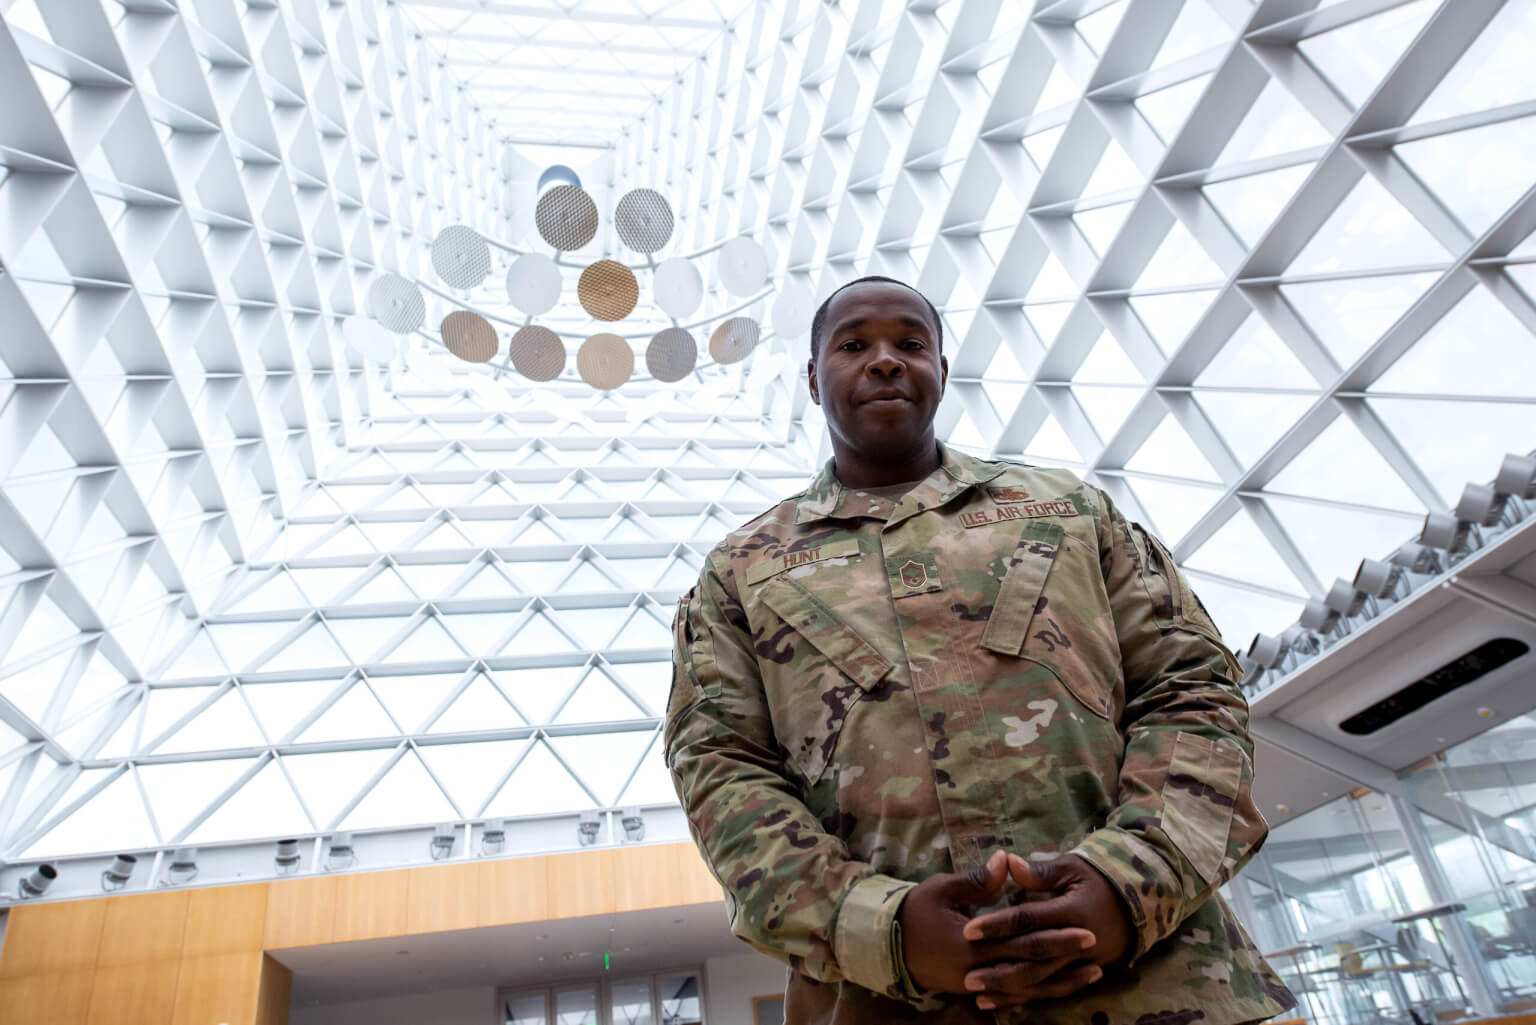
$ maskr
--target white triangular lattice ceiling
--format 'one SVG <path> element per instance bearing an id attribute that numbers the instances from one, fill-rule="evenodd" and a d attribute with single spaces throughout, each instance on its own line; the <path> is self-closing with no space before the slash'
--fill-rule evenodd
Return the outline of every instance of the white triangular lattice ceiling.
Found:
<path id="1" fill-rule="evenodd" d="M 745 368 L 706 370 L 676 390 L 643 380 L 604 396 L 567 377 L 547 387 L 458 365 L 428 334 L 387 367 L 357 360 L 336 330 L 384 267 L 434 285 L 429 325 L 457 300 L 433 278 L 426 250 L 440 227 L 463 222 L 508 245 L 533 245 L 523 206 L 532 156 L 516 128 L 573 124 L 559 92 L 475 87 L 492 54 L 455 18 L 503 18 L 518 47 L 622 56 L 629 25 L 567 9 L 537 26 L 482 7 L 299 0 L 274 7 L 12 1 L 0 27 L 0 67 L 12 111 L 0 126 L 0 580 L 0 833 L 6 857 L 54 855 L 672 801 L 654 739 L 666 690 L 670 607 L 723 531 L 802 483 L 822 456 L 819 421 L 794 373 L 805 339 L 771 339 Z M 640 15 L 732 25 L 656 28 L 671 84 L 636 81 L 585 137 L 585 173 L 607 198 L 642 185 L 663 191 L 678 212 L 677 252 L 746 232 L 768 247 L 777 280 L 820 293 L 865 270 L 913 280 L 943 309 L 953 384 L 939 426 L 961 448 L 1077 468 L 1166 538 L 1233 645 L 1283 625 L 1363 556 L 1386 553 L 1510 451 L 1536 446 L 1536 167 L 1528 55 L 1536 41 L 1536 4 L 1421 0 L 1315 5 L 1265 1 L 750 4 L 698 14 L 638 0 Z M 593 254 L 616 255 L 607 225 Z"/>

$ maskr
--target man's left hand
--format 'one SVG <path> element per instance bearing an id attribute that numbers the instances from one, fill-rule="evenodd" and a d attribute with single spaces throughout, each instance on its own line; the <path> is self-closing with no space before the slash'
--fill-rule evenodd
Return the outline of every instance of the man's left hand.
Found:
<path id="1" fill-rule="evenodd" d="M 1002 940 L 1045 929 L 1084 928 L 1093 932 L 1096 942 L 1084 955 L 1041 981 L 1030 978 L 1017 963 L 998 964 L 972 970 L 964 980 L 983 1010 L 1064 997 L 1102 978 L 1102 967 L 1121 961 L 1133 945 L 1133 927 L 1127 909 L 1107 879 L 1082 858 L 1069 854 L 1046 861 L 1029 861 L 1009 853 L 1009 873 L 1023 892 L 1018 897 L 1025 902 L 975 917 L 964 927 L 964 937 L 975 942 Z M 1046 899 L 1028 899 L 1030 895 L 1043 895 Z"/>

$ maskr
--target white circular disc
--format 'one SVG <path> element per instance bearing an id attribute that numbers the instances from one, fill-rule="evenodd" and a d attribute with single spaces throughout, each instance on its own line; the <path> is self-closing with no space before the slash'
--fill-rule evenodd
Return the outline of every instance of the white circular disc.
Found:
<path id="1" fill-rule="evenodd" d="M 388 330 L 397 334 L 410 334 L 420 328 L 424 322 L 426 309 L 424 297 L 419 287 L 412 281 L 394 273 L 384 273 L 373 280 L 368 293 L 369 307 L 375 319 Z"/>
<path id="2" fill-rule="evenodd" d="M 380 362 L 388 362 L 396 356 L 399 340 L 372 318 L 355 314 L 344 319 L 342 323 L 342 334 L 349 348 L 362 357 Z"/>
<path id="3" fill-rule="evenodd" d="M 442 280 L 451 287 L 467 289 L 480 285 L 490 273 L 492 266 L 489 246 L 481 235 L 473 229 L 463 225 L 450 225 L 439 232 L 431 247 L 431 261 L 434 269 Z"/>
<path id="4" fill-rule="evenodd" d="M 536 253 L 528 253 L 518 257 L 512 264 L 507 273 L 506 286 L 509 299 L 512 305 L 524 313 L 533 316 L 547 312 L 557 304 L 561 296 L 562 280 L 558 265 L 547 256 Z"/>
<path id="5" fill-rule="evenodd" d="M 731 364 L 745 359 L 755 348 L 761 336 L 761 329 L 756 321 L 748 317 L 733 317 L 720 324 L 711 337 L 709 348 L 712 357 L 718 364 Z"/>
<path id="6" fill-rule="evenodd" d="M 745 297 L 756 294 L 766 283 L 769 272 L 768 259 L 763 249 L 753 238 L 739 237 L 725 244 L 719 252 L 718 271 L 722 283 L 730 294 L 739 297 Z"/>
<path id="7" fill-rule="evenodd" d="M 666 200 L 660 193 L 648 188 L 639 188 L 631 191 L 619 200 L 615 213 L 615 227 L 621 241 L 630 249 L 642 253 L 653 253 L 664 247 L 671 237 L 674 223 L 672 211 Z"/>
<path id="8" fill-rule="evenodd" d="M 698 270 L 690 261 L 680 258 L 670 258 L 658 264 L 653 271 L 653 295 L 655 303 L 662 311 L 674 318 L 683 318 L 691 315 L 698 309 L 703 297 L 703 280 Z"/>
<path id="9" fill-rule="evenodd" d="M 441 323 L 440 332 L 445 345 L 455 356 L 467 362 L 484 363 L 494 358 L 499 345 L 499 338 L 493 326 L 480 314 L 466 310 L 457 310 L 448 314 Z"/>
<path id="10" fill-rule="evenodd" d="M 529 380 L 544 382 L 557 378 L 565 369 L 567 354 L 564 344 L 553 330 L 539 325 L 525 325 L 514 334 L 509 344 L 509 351 L 514 369 Z"/>
<path id="11" fill-rule="evenodd" d="M 599 333 L 588 338 L 578 351 L 577 364 L 580 375 L 592 387 L 599 390 L 611 390 L 619 387 L 629 380 L 633 373 L 634 365 L 634 353 L 628 342 L 617 334 Z"/>
<path id="12" fill-rule="evenodd" d="M 670 327 L 662 330 L 655 335 L 647 348 L 645 356 L 647 368 L 656 380 L 666 383 L 674 383 L 686 377 L 696 366 L 698 350 L 697 344 L 689 331 L 679 327 Z"/>
<path id="13" fill-rule="evenodd" d="M 785 285 L 774 301 L 771 312 L 771 322 L 777 335 L 787 340 L 796 338 L 808 331 L 813 321 L 816 305 L 814 297 L 808 289 L 798 283 L 790 283 Z"/>

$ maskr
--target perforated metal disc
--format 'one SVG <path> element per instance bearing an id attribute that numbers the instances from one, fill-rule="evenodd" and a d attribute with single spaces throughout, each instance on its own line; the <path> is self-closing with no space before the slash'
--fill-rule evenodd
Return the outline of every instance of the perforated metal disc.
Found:
<path id="1" fill-rule="evenodd" d="M 679 258 L 671 258 L 658 263 L 653 273 L 653 288 L 654 302 L 662 311 L 675 318 L 683 318 L 692 315 L 698 308 L 703 298 L 703 283 L 701 274 L 690 261 Z"/>
<path id="2" fill-rule="evenodd" d="M 354 314 L 344 319 L 342 325 L 342 334 L 349 348 L 362 357 L 386 363 L 395 356 L 399 343 L 398 339 L 389 333 L 373 318 Z"/>
<path id="3" fill-rule="evenodd" d="M 374 279 L 369 290 L 369 306 L 376 320 L 388 330 L 398 334 L 409 334 L 420 328 L 424 322 L 426 309 L 424 297 L 419 287 L 413 282 L 397 274 L 385 273 Z"/>
<path id="4" fill-rule="evenodd" d="M 534 317 L 553 308 L 559 301 L 562 284 L 560 269 L 550 257 L 535 253 L 529 253 L 518 257 L 509 268 L 506 281 L 507 290 L 510 303 L 524 313 Z"/>
<path id="5" fill-rule="evenodd" d="M 791 283 L 785 285 L 773 303 L 771 314 L 771 321 L 777 335 L 786 339 L 794 339 L 807 332 L 812 324 L 816 306 L 814 295 L 801 284 Z"/>
<path id="6" fill-rule="evenodd" d="M 671 383 L 681 380 L 694 370 L 697 361 L 698 347 L 691 333 L 681 327 L 670 327 L 657 333 L 647 347 L 645 356 L 647 368 L 655 380 Z"/>
<path id="7" fill-rule="evenodd" d="M 618 321 L 629 315 L 635 308 L 639 294 L 638 283 L 632 271 L 622 264 L 611 260 L 599 260 L 583 270 L 578 283 L 578 298 L 583 308 L 594 318 L 603 321 Z"/>
<path id="8" fill-rule="evenodd" d="M 509 351 L 514 369 L 520 374 L 533 381 L 543 382 L 555 379 L 564 371 L 567 359 L 567 352 L 564 344 L 553 330 L 537 325 L 528 325 L 519 329 L 512 337 L 509 344 Z"/>
<path id="9" fill-rule="evenodd" d="M 617 335 L 609 333 L 598 333 L 588 338 L 579 349 L 577 361 L 578 371 L 583 379 L 594 388 L 600 390 L 612 390 L 627 382 L 633 374 L 634 364 L 634 353 L 628 343 Z"/>
<path id="10" fill-rule="evenodd" d="M 761 329 L 757 321 L 747 317 L 735 317 L 727 320 L 717 327 L 710 340 L 710 354 L 717 363 L 728 364 L 739 362 L 752 352 L 761 337 Z"/>
<path id="11" fill-rule="evenodd" d="M 487 362 L 495 356 L 499 342 L 495 329 L 484 317 L 471 311 L 457 310 L 445 316 L 440 328 L 444 344 L 454 355 L 467 362 L 480 363 Z"/>
<path id="12" fill-rule="evenodd" d="M 451 287 L 466 289 L 475 287 L 482 283 L 490 273 L 492 265 L 489 247 L 483 238 L 473 229 L 463 225 L 452 225 L 443 229 L 434 240 L 431 251 L 431 262 L 438 276 Z"/>
<path id="13" fill-rule="evenodd" d="M 539 199 L 535 213 L 535 222 L 540 235 L 546 242 L 559 251 L 571 251 L 579 249 L 592 240 L 598 228 L 599 216 L 595 202 L 585 191 L 575 186 L 563 185 L 549 190 Z"/>
<path id="14" fill-rule="evenodd" d="M 665 198 L 653 189 L 639 188 L 628 193 L 618 202 L 615 214 L 615 226 L 621 241 L 632 250 L 642 253 L 653 253 L 665 246 L 672 234 L 674 223 L 673 213 Z"/>
<path id="15" fill-rule="evenodd" d="M 761 246 L 753 239 L 743 237 L 732 240 L 724 245 L 719 252 L 718 271 L 722 283 L 730 294 L 740 297 L 744 297 L 755 294 L 766 283 L 769 271 L 767 256 Z"/>

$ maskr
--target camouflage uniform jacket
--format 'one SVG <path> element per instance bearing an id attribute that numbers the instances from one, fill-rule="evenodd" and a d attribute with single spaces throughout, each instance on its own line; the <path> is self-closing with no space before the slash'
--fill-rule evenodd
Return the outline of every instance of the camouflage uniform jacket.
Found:
<path id="1" fill-rule="evenodd" d="M 791 966 L 786 1019 L 794 1023 L 987 1022 L 970 998 L 917 994 L 905 980 L 895 915 L 908 889 L 935 872 L 970 870 L 1000 847 L 1032 856 L 1077 853 L 1101 871 L 1122 894 L 1137 937 L 1129 965 L 1069 999 L 998 1013 L 997 1020 L 1055 1025 L 1229 1025 L 1273 1016 L 1294 1002 L 1215 891 L 1253 854 L 1268 830 L 1251 797 L 1252 749 L 1235 661 L 1162 545 L 1115 510 L 1107 496 L 1066 472 L 978 460 L 945 449 L 941 466 L 896 503 L 840 485 L 829 463 L 810 488 L 739 528 L 715 549 L 676 617 L 675 671 L 665 733 L 667 760 L 697 843 L 723 888 L 734 933 Z"/>

